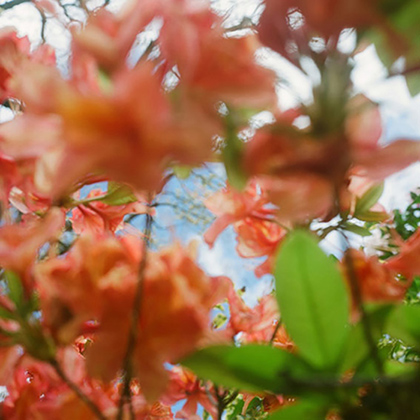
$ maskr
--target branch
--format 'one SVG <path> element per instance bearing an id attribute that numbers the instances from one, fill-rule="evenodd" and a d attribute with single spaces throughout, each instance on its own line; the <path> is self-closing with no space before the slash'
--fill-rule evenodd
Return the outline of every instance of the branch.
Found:
<path id="1" fill-rule="evenodd" d="M 363 300 L 356 272 L 354 266 L 353 258 L 349 252 L 347 252 L 344 257 L 349 276 L 351 290 L 357 309 L 361 315 L 361 322 L 365 338 L 370 351 L 370 354 L 377 370 L 380 375 L 384 374 L 382 362 L 380 359 L 377 346 L 373 337 L 371 325 L 369 317 L 363 305 Z M 348 245 L 348 240 L 345 234 L 341 231 L 342 234 Z"/>
<path id="2" fill-rule="evenodd" d="M 236 25 L 229 27 L 225 29 L 225 32 L 233 32 L 242 30 L 247 29 L 255 30 L 257 26 L 252 20 L 252 19 L 248 17 L 244 17 L 240 23 Z"/>
<path id="3" fill-rule="evenodd" d="M 46 15 L 43 9 L 37 5 L 35 3 L 34 5 L 35 7 L 38 11 L 40 15 L 41 21 L 41 40 L 44 45 L 46 42 L 45 34 L 47 19 Z"/>
<path id="4" fill-rule="evenodd" d="M 277 334 L 282 324 L 282 321 L 280 317 L 277 323 L 276 323 L 274 331 L 270 339 L 269 343 L 272 347 L 274 345 L 274 341 Z"/>
<path id="5" fill-rule="evenodd" d="M 94 401 L 89 398 L 78 386 L 78 385 L 69 378 L 67 376 L 55 358 L 48 363 L 54 368 L 56 373 L 71 390 L 84 402 L 95 415 L 98 419 L 102 420 L 106 420 L 106 418 L 101 411 Z"/>
<path id="6" fill-rule="evenodd" d="M 11 1 L 10 1 L 0 5 L 0 10 L 7 10 L 24 3 L 30 3 L 33 1 L 31 0 L 13 0 Z"/>
<path id="7" fill-rule="evenodd" d="M 135 420 L 135 415 L 131 401 L 131 391 L 130 386 L 133 375 L 133 365 L 132 358 L 137 343 L 138 333 L 138 325 L 140 317 L 140 310 L 143 292 L 145 270 L 147 259 L 147 252 L 150 246 L 151 234 L 153 219 L 150 213 L 151 209 L 151 205 L 149 204 L 148 212 L 146 215 L 146 223 L 144 235 L 144 240 L 142 248 L 142 258 L 139 266 L 137 287 L 133 305 L 132 319 L 129 334 L 126 352 L 123 362 L 123 383 L 116 420 L 122 420 L 123 416 L 125 402 L 129 402 L 130 410 L 130 419 Z"/>
<path id="8" fill-rule="evenodd" d="M 235 400 L 239 393 L 239 391 L 235 390 L 232 391 L 231 395 L 229 395 L 229 391 L 225 390 L 221 391 L 216 384 L 215 386 L 214 384 L 215 393 L 217 400 L 217 410 L 218 412 L 217 416 L 217 420 L 222 420 L 223 418 L 223 414 L 226 408 L 229 404 Z"/>

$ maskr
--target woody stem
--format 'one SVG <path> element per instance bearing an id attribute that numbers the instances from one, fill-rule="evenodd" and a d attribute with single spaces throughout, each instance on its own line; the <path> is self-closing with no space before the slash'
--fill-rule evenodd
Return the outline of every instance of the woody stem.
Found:
<path id="1" fill-rule="evenodd" d="M 144 234 L 144 240 L 142 246 L 142 257 L 139 265 L 137 286 L 133 304 L 133 308 L 126 352 L 123 362 L 123 384 L 119 404 L 118 413 L 116 419 L 118 420 L 122 420 L 123 416 L 125 402 L 128 402 L 130 409 L 130 419 L 135 420 L 135 414 L 132 406 L 130 385 L 133 375 L 133 354 L 137 343 L 138 335 L 138 325 L 140 317 L 140 310 L 143 292 L 145 270 L 147 261 L 147 252 L 150 246 L 151 233 L 153 221 L 151 214 L 151 207 L 149 203 L 148 211 L 146 215 L 146 220 Z"/>
<path id="2" fill-rule="evenodd" d="M 68 377 L 56 359 L 54 359 L 49 362 L 54 369 L 57 374 L 63 381 L 88 407 L 95 415 L 99 420 L 106 420 L 106 417 L 102 413 L 100 409 L 93 400 L 92 400 L 81 390 L 82 389 Z"/>
<path id="3" fill-rule="evenodd" d="M 361 316 L 361 323 L 366 342 L 369 348 L 372 359 L 379 374 L 383 376 L 383 366 L 379 356 L 377 346 L 372 333 L 371 322 L 363 304 L 363 300 L 356 272 L 354 266 L 354 262 L 351 255 L 348 251 L 344 256 L 346 266 L 349 276 L 351 291 L 356 306 Z M 343 232 L 341 232 L 346 240 L 348 242 L 347 238 Z"/>

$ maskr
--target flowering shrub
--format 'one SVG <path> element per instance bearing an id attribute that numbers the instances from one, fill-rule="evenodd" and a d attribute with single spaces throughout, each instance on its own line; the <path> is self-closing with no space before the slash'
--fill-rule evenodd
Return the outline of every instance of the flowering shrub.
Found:
<path id="1" fill-rule="evenodd" d="M 390 213 L 379 203 L 385 178 L 420 160 L 420 141 L 402 138 L 382 146 L 382 123 L 378 105 L 352 89 L 352 58 L 371 41 L 394 73 L 396 59 L 404 60 L 402 74 L 414 90 L 420 58 L 420 8 L 417 1 L 266 0 L 258 24 L 229 29 L 205 0 L 144 0 L 127 2 L 117 14 L 104 6 L 91 11 L 85 4 L 86 23 L 70 23 L 71 45 L 68 74 L 63 75 L 57 67 L 54 50 L 45 43 L 33 49 L 26 37 L 18 37 L 12 27 L 0 30 L 0 99 L 14 114 L 10 121 L 0 123 L 0 383 L 5 389 L 0 416 L 4 420 L 98 419 L 102 420 L 239 419 L 418 419 L 420 412 L 418 401 L 420 346 L 419 276 L 420 272 L 419 196 L 414 193 L 407 211 Z M 168 203 L 171 179 L 192 177 L 191 170 L 211 164 L 226 169 L 226 185 L 206 198 L 203 205 L 215 216 L 202 238 L 210 249 L 228 226 L 236 233 L 236 253 L 243 259 L 264 258 L 255 269 L 255 277 L 272 276 L 274 288 L 251 307 L 227 276 L 210 276 L 199 266 L 197 245 L 173 241 L 167 248 L 155 243 L 161 206 L 178 206 L 177 198 Z M 313 101 L 284 111 L 275 91 L 277 74 L 257 62 L 256 53 L 263 45 L 303 72 L 308 59 L 319 74 L 319 82 L 313 86 Z M 67 25 L 62 4 L 52 0 L 35 3 L 42 15 Z M 319 245 L 333 231 L 343 239 L 339 259 L 329 256 Z M 151 25 L 158 27 L 156 38 L 135 61 L 136 39 Z M 344 53 L 340 48 L 340 35 L 352 29 L 358 41 L 354 51 Z M 367 252 L 348 238 L 372 236 L 376 238 Z M 262 110 L 270 113 L 272 120 L 255 128 L 252 121 Z M 136 216 L 145 223 L 142 232 L 129 223 Z M 208 168 L 199 176 L 211 178 Z"/>

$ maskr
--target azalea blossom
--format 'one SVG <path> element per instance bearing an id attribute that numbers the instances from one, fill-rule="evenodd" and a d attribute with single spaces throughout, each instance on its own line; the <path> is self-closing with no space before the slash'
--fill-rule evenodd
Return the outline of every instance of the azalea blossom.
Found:
<path id="1" fill-rule="evenodd" d="M 128 334 L 132 317 L 132 309 L 137 282 L 137 269 L 139 262 L 139 244 L 125 236 L 119 239 L 109 237 L 97 238 L 82 236 L 64 259 L 57 258 L 38 264 L 36 275 L 45 325 L 59 343 L 68 344 L 83 333 L 86 321 L 94 320 L 98 322 L 98 327 L 94 335 L 93 342 L 86 350 L 87 366 L 89 374 L 107 381 L 114 379 L 120 368 L 126 351 Z M 224 297 L 226 285 L 219 279 L 210 280 L 180 246 L 156 254 L 150 254 L 143 287 L 144 298 L 141 304 L 141 314 L 138 327 L 139 339 L 134 358 L 137 373 L 143 393 L 149 400 L 154 400 L 164 391 L 169 375 L 162 365 L 166 362 L 173 362 L 193 350 L 208 328 L 210 309 Z"/>
<path id="2" fill-rule="evenodd" d="M 105 197 L 105 193 L 99 189 L 92 189 L 83 201 L 86 204 L 80 204 L 72 210 L 72 214 L 71 219 L 74 232 L 79 234 L 85 231 L 89 231 L 95 234 L 100 234 L 106 232 L 114 232 L 121 227 L 125 215 L 132 213 L 137 214 L 143 214 L 147 212 L 147 206 L 136 201 L 131 203 L 116 206 L 107 204 L 99 200 L 100 197 Z"/>
<path id="3" fill-rule="evenodd" d="M 54 240 L 58 238 L 64 225 L 64 214 L 60 209 L 55 208 L 48 212 L 44 219 L 36 218 L 26 223 L 7 225 L 0 226 L 0 266 L 4 269 L 13 271 L 19 276 L 29 296 L 33 288 L 33 269 L 39 249 L 50 240 Z"/>
<path id="4" fill-rule="evenodd" d="M 231 224 L 237 234 L 237 252 L 241 257 L 248 258 L 267 256 L 267 260 L 257 267 L 255 272 L 258 277 L 271 272 L 273 259 L 279 244 L 287 231 L 279 225 L 275 217 L 277 209 L 270 207 L 263 190 L 255 183 L 251 183 L 244 192 L 238 192 L 231 188 L 227 188 L 212 195 L 206 201 L 206 207 L 218 217 L 203 235 L 207 244 L 212 247 L 218 235 Z"/>
<path id="5" fill-rule="evenodd" d="M 399 252 L 396 256 L 391 257 L 387 259 L 384 265 L 389 269 L 395 271 L 400 274 L 404 276 L 410 281 L 416 276 L 420 275 L 420 265 L 419 261 L 420 251 L 420 231 L 418 228 L 417 231 L 406 241 L 401 244 Z"/>
<path id="6" fill-rule="evenodd" d="M 347 206 L 346 202 L 340 204 L 341 198 L 351 193 L 360 194 L 354 187 L 356 177 L 377 182 L 419 160 L 420 156 L 420 142 L 401 139 L 383 147 L 378 143 L 382 132 L 380 115 L 376 106 L 362 97 L 352 98 L 351 106 L 346 113 L 346 118 L 341 128 L 344 132 L 330 133 L 319 137 L 311 133 L 316 123 L 315 116 L 312 121 L 313 126 L 305 129 L 299 129 L 292 124 L 299 113 L 288 111 L 279 117 L 275 123 L 262 127 L 246 145 L 242 162 L 245 172 L 254 177 L 254 182 L 259 183 L 270 201 L 278 207 L 278 216 L 282 221 L 303 222 L 315 218 L 329 220 L 342 210 L 342 205 Z M 380 213 L 383 209 L 377 208 Z"/>
<path id="7" fill-rule="evenodd" d="M 34 178 L 38 191 L 56 199 L 75 190 L 75 186 L 98 174 L 129 184 L 140 190 L 156 190 L 161 186 L 165 169 L 174 162 L 189 165 L 199 164 L 211 158 L 214 137 L 221 134 L 223 126 L 215 106 L 221 101 L 231 104 L 238 100 L 242 105 L 259 106 L 275 102 L 274 79 L 272 73 L 255 63 L 254 54 L 257 43 L 249 38 L 225 38 L 220 19 L 206 8 L 200 9 L 176 0 L 153 4 L 148 1 L 141 13 L 139 6 L 131 4 L 117 18 L 105 10 L 92 17 L 83 31 L 74 35 L 73 52 L 73 72 L 68 80 L 64 79 L 57 69 L 41 62 L 24 60 L 13 65 L 8 83 L 25 107 L 25 114 L 17 117 L 15 122 L 4 124 L 1 134 L 9 145 L 16 134 L 13 129 L 15 125 L 41 125 L 55 117 L 57 124 L 57 131 L 46 152 L 38 156 Z M 154 17 L 162 17 L 164 21 L 161 33 L 162 59 L 169 63 L 162 75 L 157 64 L 150 60 L 141 60 L 132 69 L 125 60 L 138 32 Z M 182 33 L 188 28 L 200 33 L 196 54 L 185 56 L 169 34 L 173 32 Z M 164 78 L 176 63 L 181 73 L 180 84 L 171 92 L 165 87 Z M 31 141 L 22 132 L 11 157 L 21 155 Z M 173 18 L 174 14 L 181 17 L 184 24 Z M 98 79 L 104 80 L 103 84 L 97 84 Z"/>
<path id="8" fill-rule="evenodd" d="M 347 281 L 349 289 L 353 295 L 352 306 L 353 304 L 353 312 L 352 317 L 357 319 L 357 298 L 354 294 L 354 290 L 350 283 L 356 280 L 360 291 L 361 299 L 365 302 L 401 302 L 411 284 L 411 280 L 405 281 L 401 281 L 396 278 L 397 272 L 392 264 L 385 263 L 381 263 L 376 256 L 367 257 L 362 251 L 351 249 L 345 252 L 350 256 L 344 258 L 341 264 L 341 269 Z"/>
<path id="9" fill-rule="evenodd" d="M 176 366 L 171 369 L 170 374 L 169 386 L 164 395 L 163 400 L 167 405 L 172 405 L 178 401 L 186 399 L 186 401 L 182 408 L 176 414 L 175 418 L 191 420 L 197 420 L 200 418 L 197 413 L 198 404 L 201 404 L 208 413 L 214 417 L 217 417 L 217 408 L 215 402 L 214 390 L 211 388 L 206 389 L 206 385 L 190 371 L 184 368 Z M 211 400 L 212 397 L 214 401 Z"/>

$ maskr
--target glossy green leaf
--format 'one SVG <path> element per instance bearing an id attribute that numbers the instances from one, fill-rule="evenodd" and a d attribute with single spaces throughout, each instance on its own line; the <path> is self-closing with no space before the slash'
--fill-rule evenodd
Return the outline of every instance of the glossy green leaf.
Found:
<path id="1" fill-rule="evenodd" d="M 260 345 L 248 345 L 240 347 L 226 346 L 216 346 L 203 349 L 182 360 L 181 364 L 191 369 L 201 378 L 210 380 L 217 384 L 250 392 L 269 391 L 276 393 L 283 393 L 287 388 L 287 377 L 304 372 L 306 368 L 305 364 L 294 355 L 273 347 Z"/>
<path id="2" fill-rule="evenodd" d="M 359 212 L 356 217 L 360 220 L 367 222 L 380 222 L 389 219 L 389 215 L 387 212 L 377 211 L 372 211 L 368 210 L 363 212 Z"/>
<path id="3" fill-rule="evenodd" d="M 128 204 L 137 201 L 137 198 L 129 187 L 125 185 L 113 182 L 109 182 L 108 187 L 108 191 L 106 195 L 99 200 L 106 204 L 113 205 L 115 206 Z"/>
<path id="4" fill-rule="evenodd" d="M 349 332 L 349 299 L 344 281 L 335 262 L 324 254 L 314 237 L 303 231 L 298 230 L 291 233 L 283 244 L 277 257 L 274 274 L 276 279 L 276 293 L 283 321 L 289 334 L 298 347 L 300 355 L 315 367 L 329 369 L 336 367 Z"/>
<path id="5" fill-rule="evenodd" d="M 350 222 L 344 222 L 342 225 L 343 229 L 347 231 L 358 235 L 362 237 L 372 236 L 371 235 L 371 233 L 368 228 L 364 227 L 365 226 L 360 226 Z"/>
<path id="6" fill-rule="evenodd" d="M 384 183 L 382 183 L 373 186 L 360 197 L 356 202 L 356 206 L 354 215 L 358 218 L 358 214 L 362 214 L 370 210 L 373 205 L 377 203 L 383 192 L 384 188 Z"/>

